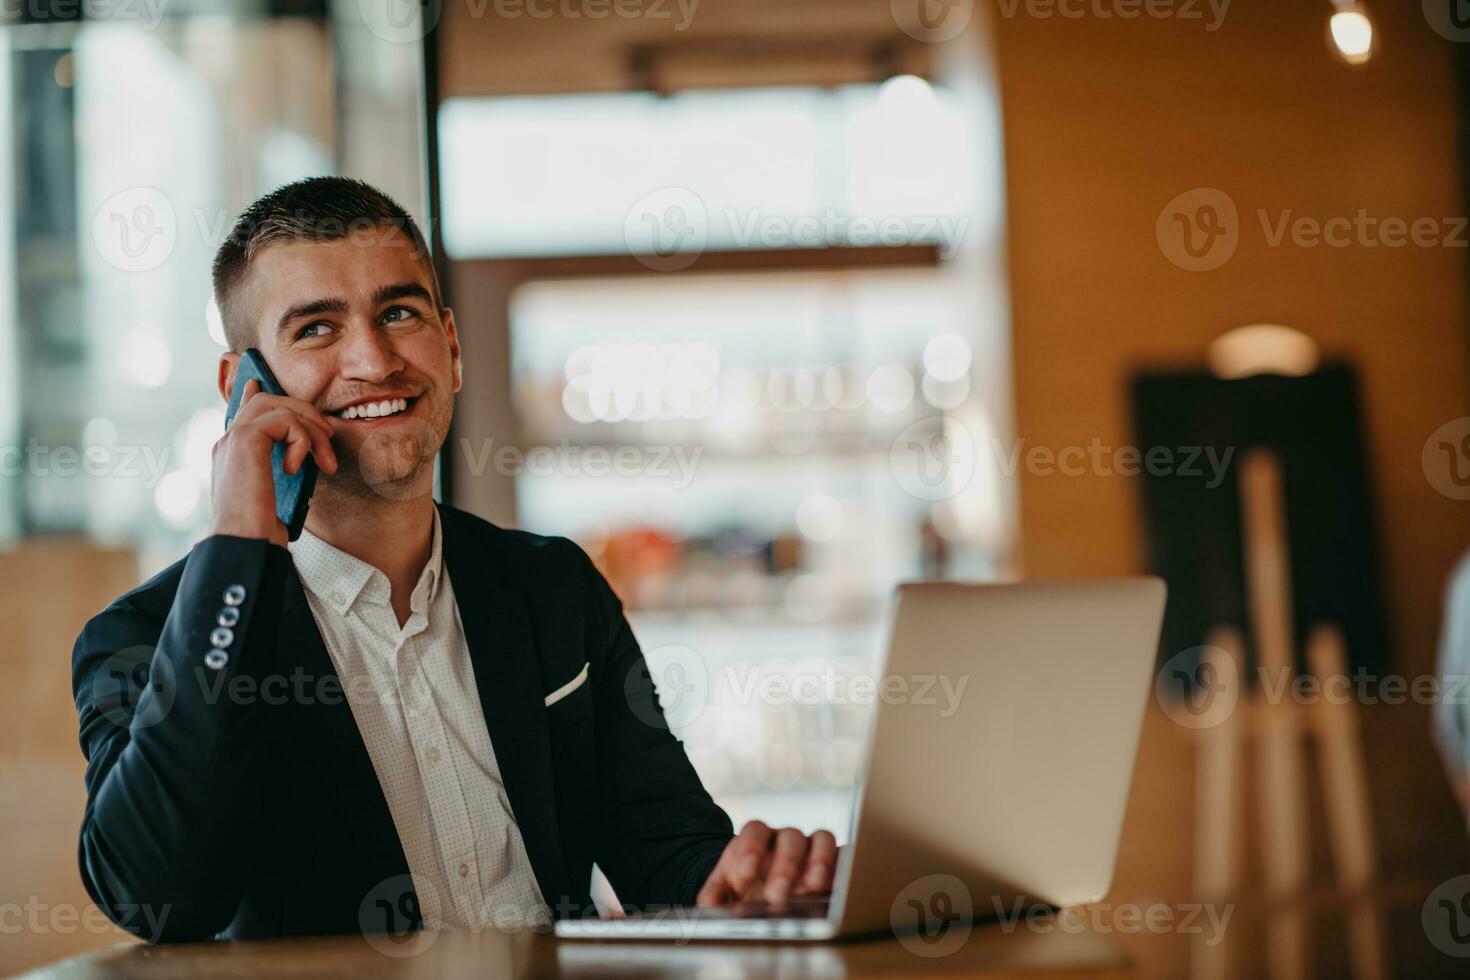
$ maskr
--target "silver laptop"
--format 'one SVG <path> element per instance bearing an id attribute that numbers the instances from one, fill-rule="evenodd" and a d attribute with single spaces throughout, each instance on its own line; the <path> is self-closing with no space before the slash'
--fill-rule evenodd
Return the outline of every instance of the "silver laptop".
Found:
<path id="1" fill-rule="evenodd" d="M 884 674 L 905 678 L 907 691 L 917 691 L 924 679 L 948 674 L 953 688 L 968 678 L 951 714 L 942 716 L 945 698 L 877 699 L 848 845 L 843 848 L 829 899 L 792 899 L 780 910 L 755 902 L 719 909 L 680 908 L 617 919 L 577 919 L 556 922 L 556 936 L 571 938 L 824 940 L 883 931 L 926 930 L 940 922 L 1006 917 L 1037 906 L 1064 907 L 1100 902 L 1110 887 L 1162 621 L 1166 587 L 1158 578 L 997 585 L 909 584 L 900 586 Z"/>

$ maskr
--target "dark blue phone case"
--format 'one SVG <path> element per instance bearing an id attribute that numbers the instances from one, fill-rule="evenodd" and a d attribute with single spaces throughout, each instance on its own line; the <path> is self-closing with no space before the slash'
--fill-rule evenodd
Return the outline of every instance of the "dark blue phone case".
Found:
<path id="1" fill-rule="evenodd" d="M 294 541 L 300 536 L 317 478 L 318 468 L 310 452 L 296 474 L 288 474 L 284 469 L 286 442 L 276 442 L 271 455 L 277 515 L 288 530 L 288 539 Z M 284 391 L 271 373 L 261 353 L 254 347 L 242 353 L 227 409 L 225 423 L 227 429 L 232 423 L 239 408 L 245 384 L 252 379 L 259 381 L 261 392 L 284 396 Z"/>

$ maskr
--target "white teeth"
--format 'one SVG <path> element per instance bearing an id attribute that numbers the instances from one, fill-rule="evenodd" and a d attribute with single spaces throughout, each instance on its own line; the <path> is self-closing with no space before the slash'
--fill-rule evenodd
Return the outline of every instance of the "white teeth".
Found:
<path id="1" fill-rule="evenodd" d="M 350 420 L 358 418 L 377 418 L 407 410 L 407 398 L 398 398 L 374 403 L 349 406 L 339 414 L 345 420 Z"/>

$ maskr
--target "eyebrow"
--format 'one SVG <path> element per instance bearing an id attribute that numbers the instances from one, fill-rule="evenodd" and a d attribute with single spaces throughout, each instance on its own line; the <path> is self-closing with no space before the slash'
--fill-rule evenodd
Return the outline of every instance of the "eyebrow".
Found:
<path id="1" fill-rule="evenodd" d="M 292 322 L 304 317 L 328 313 L 345 314 L 348 308 L 346 301 L 339 298 L 324 298 L 290 307 L 283 313 L 278 322 L 277 330 L 278 334 L 286 330 Z"/>
<path id="2" fill-rule="evenodd" d="M 283 313 L 278 322 L 277 333 L 285 331 L 293 322 L 302 318 L 326 313 L 345 314 L 349 304 L 341 298 L 323 298 L 290 307 Z M 417 298 L 432 305 L 433 297 L 421 283 L 405 282 L 381 287 L 373 295 L 371 305 L 375 307 L 396 299 Z"/>
<path id="3" fill-rule="evenodd" d="M 433 306 L 433 298 L 428 289 L 419 283 L 411 282 L 406 282 L 382 287 L 376 291 L 373 297 L 373 306 L 379 306 L 394 299 L 417 298 Z"/>

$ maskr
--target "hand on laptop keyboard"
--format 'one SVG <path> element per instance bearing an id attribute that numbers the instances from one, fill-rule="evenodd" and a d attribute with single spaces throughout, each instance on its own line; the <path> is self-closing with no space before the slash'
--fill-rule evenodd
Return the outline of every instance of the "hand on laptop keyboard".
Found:
<path id="1" fill-rule="evenodd" d="M 726 906 L 742 902 L 761 901 L 776 909 L 784 907 L 792 897 L 819 895 L 831 891 L 838 851 L 833 833 L 820 829 L 809 837 L 793 827 L 775 830 L 760 821 L 751 821 L 730 841 L 697 897 L 697 906 L 704 908 Z"/>

